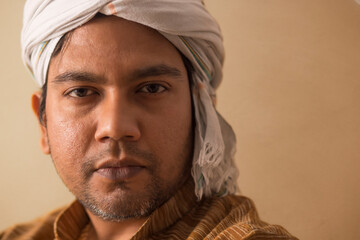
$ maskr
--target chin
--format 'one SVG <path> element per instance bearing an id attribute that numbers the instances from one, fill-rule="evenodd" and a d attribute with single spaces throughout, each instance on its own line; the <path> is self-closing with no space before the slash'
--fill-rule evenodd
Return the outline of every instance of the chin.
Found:
<path id="1" fill-rule="evenodd" d="M 97 194 L 81 193 L 77 198 L 86 209 L 92 214 L 106 221 L 113 221 L 118 222 L 133 219 L 148 217 L 152 212 L 158 208 L 172 196 L 177 189 L 165 189 L 158 185 L 153 183 L 149 184 L 142 190 L 131 190 L 126 183 L 119 183 L 116 189 L 109 193 Z"/>

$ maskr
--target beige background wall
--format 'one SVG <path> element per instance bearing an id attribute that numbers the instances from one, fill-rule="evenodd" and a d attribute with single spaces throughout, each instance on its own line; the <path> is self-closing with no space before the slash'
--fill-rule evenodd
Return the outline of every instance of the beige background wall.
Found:
<path id="1" fill-rule="evenodd" d="M 237 163 L 241 172 L 239 182 L 242 193 L 252 198 L 256 203 L 263 220 L 282 225 L 301 239 L 360 239 L 360 186 L 360 6 L 353 0 L 205 0 L 209 9 L 218 20 L 223 30 L 227 55 L 225 65 L 224 81 L 218 92 L 218 109 L 233 126 L 238 136 Z M 15 223 L 32 219 L 47 211 L 71 201 L 72 197 L 59 180 L 49 158 L 40 152 L 38 141 L 39 136 L 37 123 L 30 109 L 30 95 L 37 87 L 21 62 L 19 44 L 23 1 L 8 1 L 0 2 L 1 41 L 0 46 L 0 77 L 2 85 L 0 89 L 0 157 L 0 229 Z"/>

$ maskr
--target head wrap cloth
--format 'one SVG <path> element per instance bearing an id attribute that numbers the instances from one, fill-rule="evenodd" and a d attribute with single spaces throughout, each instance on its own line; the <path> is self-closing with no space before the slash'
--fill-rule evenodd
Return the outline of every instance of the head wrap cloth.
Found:
<path id="1" fill-rule="evenodd" d="M 221 32 L 217 24 L 207 11 L 200 0 L 75 0 L 28 0 L 25 5 L 21 43 L 23 60 L 33 74 L 40 86 L 44 85 L 51 56 L 53 51 L 61 37 L 68 32 L 86 23 L 99 12 L 106 15 L 115 15 L 122 18 L 145 25 L 156 30 L 164 36 L 190 60 L 194 68 L 192 75 L 193 79 L 192 89 L 195 118 L 194 154 L 192 168 L 192 175 L 196 184 L 195 192 L 198 197 L 220 194 L 234 193 L 237 189 L 236 181 L 238 173 L 233 161 L 236 140 L 232 129 L 214 108 L 215 90 L 222 80 L 222 66 L 224 55 Z"/>

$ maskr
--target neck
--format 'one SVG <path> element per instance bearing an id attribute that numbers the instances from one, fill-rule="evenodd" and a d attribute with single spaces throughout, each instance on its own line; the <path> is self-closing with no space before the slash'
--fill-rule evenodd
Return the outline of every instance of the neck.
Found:
<path id="1" fill-rule="evenodd" d="M 130 239 L 140 228 L 143 225 L 147 218 L 132 219 L 126 220 L 119 222 L 106 221 L 94 215 L 90 211 L 86 210 L 90 219 L 91 226 L 88 235 L 88 240 L 116 240 L 120 239 L 122 240 L 126 239 Z"/>

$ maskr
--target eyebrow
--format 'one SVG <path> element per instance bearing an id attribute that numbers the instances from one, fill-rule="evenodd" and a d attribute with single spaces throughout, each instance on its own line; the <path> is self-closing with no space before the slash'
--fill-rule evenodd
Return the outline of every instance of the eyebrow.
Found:
<path id="1" fill-rule="evenodd" d="M 128 78 L 130 82 L 138 79 L 142 79 L 150 77 L 162 76 L 166 76 L 173 77 L 177 79 L 182 79 L 183 75 L 179 69 L 165 64 L 161 64 L 153 66 L 147 67 L 137 69 L 132 72 Z M 89 72 L 83 71 L 67 71 L 56 76 L 53 82 L 55 83 L 74 82 L 82 82 L 101 83 L 105 83 L 106 79 L 101 76 Z"/>
<path id="2" fill-rule="evenodd" d="M 95 74 L 87 72 L 79 71 L 67 71 L 55 77 L 54 83 L 61 83 L 74 81 L 75 82 L 83 82 L 100 83 L 104 83 L 105 81 L 103 78 Z"/>
<path id="3" fill-rule="evenodd" d="M 180 70 L 174 67 L 164 64 L 161 64 L 153 66 L 138 69 L 133 72 L 130 77 L 130 80 L 141 79 L 149 77 L 163 76 L 167 76 L 176 78 L 180 78 L 183 76 Z"/>

